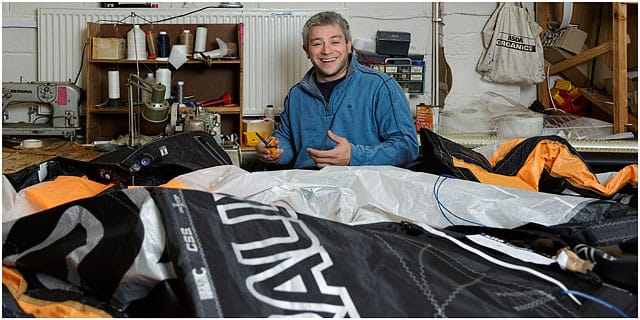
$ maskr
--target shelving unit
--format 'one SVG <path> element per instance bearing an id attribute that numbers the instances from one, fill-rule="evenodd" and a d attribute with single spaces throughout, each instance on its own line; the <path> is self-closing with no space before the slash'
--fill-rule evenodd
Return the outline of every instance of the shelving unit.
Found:
<path id="1" fill-rule="evenodd" d="M 414 63 L 414 61 L 408 58 L 390 58 L 385 60 L 385 64 L 371 64 L 370 67 L 388 74 L 397 81 L 404 90 L 408 91 L 409 94 L 416 94 L 420 95 L 425 93 L 424 92 L 425 66 Z"/>
<path id="2" fill-rule="evenodd" d="M 242 102 L 243 24 L 141 24 L 142 31 L 153 29 L 156 35 L 161 31 L 167 31 L 171 45 L 177 44 L 182 30 L 190 30 L 195 34 L 196 27 L 203 26 L 207 28 L 206 49 L 211 50 L 217 48 L 216 38 L 221 38 L 226 44 L 237 44 L 237 57 L 227 57 L 214 60 L 211 64 L 198 60 L 189 60 L 177 70 L 166 61 L 148 60 L 126 60 L 92 59 L 92 37 L 111 38 L 125 38 L 128 31 L 132 28 L 132 24 L 102 24 L 89 22 L 87 26 L 88 48 L 86 57 L 88 62 L 86 79 L 86 143 L 101 140 L 109 140 L 128 133 L 128 107 L 103 107 L 99 106 L 109 99 L 108 71 L 114 69 L 119 70 L 120 97 L 128 104 L 129 100 L 127 82 L 130 74 L 136 74 L 142 78 L 148 73 L 154 73 L 160 67 L 171 69 L 171 89 L 174 93 L 177 81 L 184 81 L 184 97 L 193 96 L 195 101 L 200 102 L 220 99 L 225 93 L 229 93 L 232 103 L 228 105 L 207 107 L 208 110 L 221 114 L 221 131 L 223 135 L 242 134 Z M 138 102 L 137 89 L 134 88 L 134 101 Z M 190 108 L 180 108 L 179 112 L 188 112 Z"/>
<path id="3" fill-rule="evenodd" d="M 628 45 L 630 41 L 627 28 L 627 9 L 628 3 L 620 2 L 614 2 L 610 4 L 604 3 L 602 10 L 610 11 L 611 17 L 611 26 L 603 24 L 594 24 L 594 26 L 603 29 L 604 33 L 594 29 L 586 31 L 600 35 L 599 43 L 593 43 L 594 47 L 566 60 L 550 66 L 549 75 L 553 75 L 592 59 L 605 54 L 610 55 L 612 72 L 613 92 L 611 99 L 612 104 L 600 103 L 593 99 L 594 95 L 587 95 L 598 110 L 599 113 L 608 115 L 613 122 L 614 128 L 614 133 L 629 131 L 637 132 L 637 118 L 630 114 L 628 110 L 627 93 L 627 58 Z M 551 13 L 551 3 L 536 3 L 536 20 L 543 29 L 543 33 L 547 31 Z M 538 99 L 544 105 L 549 107 L 551 103 L 547 93 L 547 81 L 538 85 Z M 637 42 L 631 44 L 637 47 Z"/>

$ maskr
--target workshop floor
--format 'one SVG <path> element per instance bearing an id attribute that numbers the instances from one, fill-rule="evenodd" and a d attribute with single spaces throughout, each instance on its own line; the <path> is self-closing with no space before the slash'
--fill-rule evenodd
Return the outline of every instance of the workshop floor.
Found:
<path id="1" fill-rule="evenodd" d="M 87 161 L 91 160 L 105 153 L 97 151 L 90 148 L 86 148 L 75 142 L 60 138 L 39 138 L 42 142 L 42 147 L 38 148 L 24 148 L 20 146 L 20 140 L 10 140 L 3 137 L 2 158 L 2 174 L 13 173 L 29 166 L 38 164 L 55 157 L 60 156 L 73 159 Z"/>

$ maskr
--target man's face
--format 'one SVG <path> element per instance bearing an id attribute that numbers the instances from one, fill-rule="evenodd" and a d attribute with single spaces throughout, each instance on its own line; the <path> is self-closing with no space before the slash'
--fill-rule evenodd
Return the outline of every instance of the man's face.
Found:
<path id="1" fill-rule="evenodd" d="M 306 50 L 307 57 L 316 68 L 316 82 L 326 82 L 336 80 L 345 76 L 348 70 L 349 58 L 352 48 L 352 41 L 347 42 L 343 33 L 339 25 L 325 25 L 312 27 L 309 32 L 309 46 Z"/>

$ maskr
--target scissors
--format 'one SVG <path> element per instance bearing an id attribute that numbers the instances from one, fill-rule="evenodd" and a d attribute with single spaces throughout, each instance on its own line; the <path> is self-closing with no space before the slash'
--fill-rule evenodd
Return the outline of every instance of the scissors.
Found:
<path id="1" fill-rule="evenodd" d="M 276 145 L 272 143 L 274 143 L 276 139 L 275 137 L 270 137 L 272 138 L 268 141 L 257 132 L 256 131 L 256 136 L 264 143 L 265 147 L 269 149 L 272 159 L 277 159 L 281 156 L 277 154 L 276 153 L 276 149 L 277 151 Z"/>

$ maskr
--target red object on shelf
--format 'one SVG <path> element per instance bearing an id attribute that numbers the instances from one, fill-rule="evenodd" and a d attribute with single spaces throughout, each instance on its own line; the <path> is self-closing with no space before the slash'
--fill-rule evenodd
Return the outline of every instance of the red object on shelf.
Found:
<path id="1" fill-rule="evenodd" d="M 201 107 L 205 107 L 217 105 L 223 104 L 221 105 L 227 105 L 232 104 L 232 100 L 230 95 L 229 93 L 225 93 L 221 99 L 207 101 L 200 104 Z"/>

